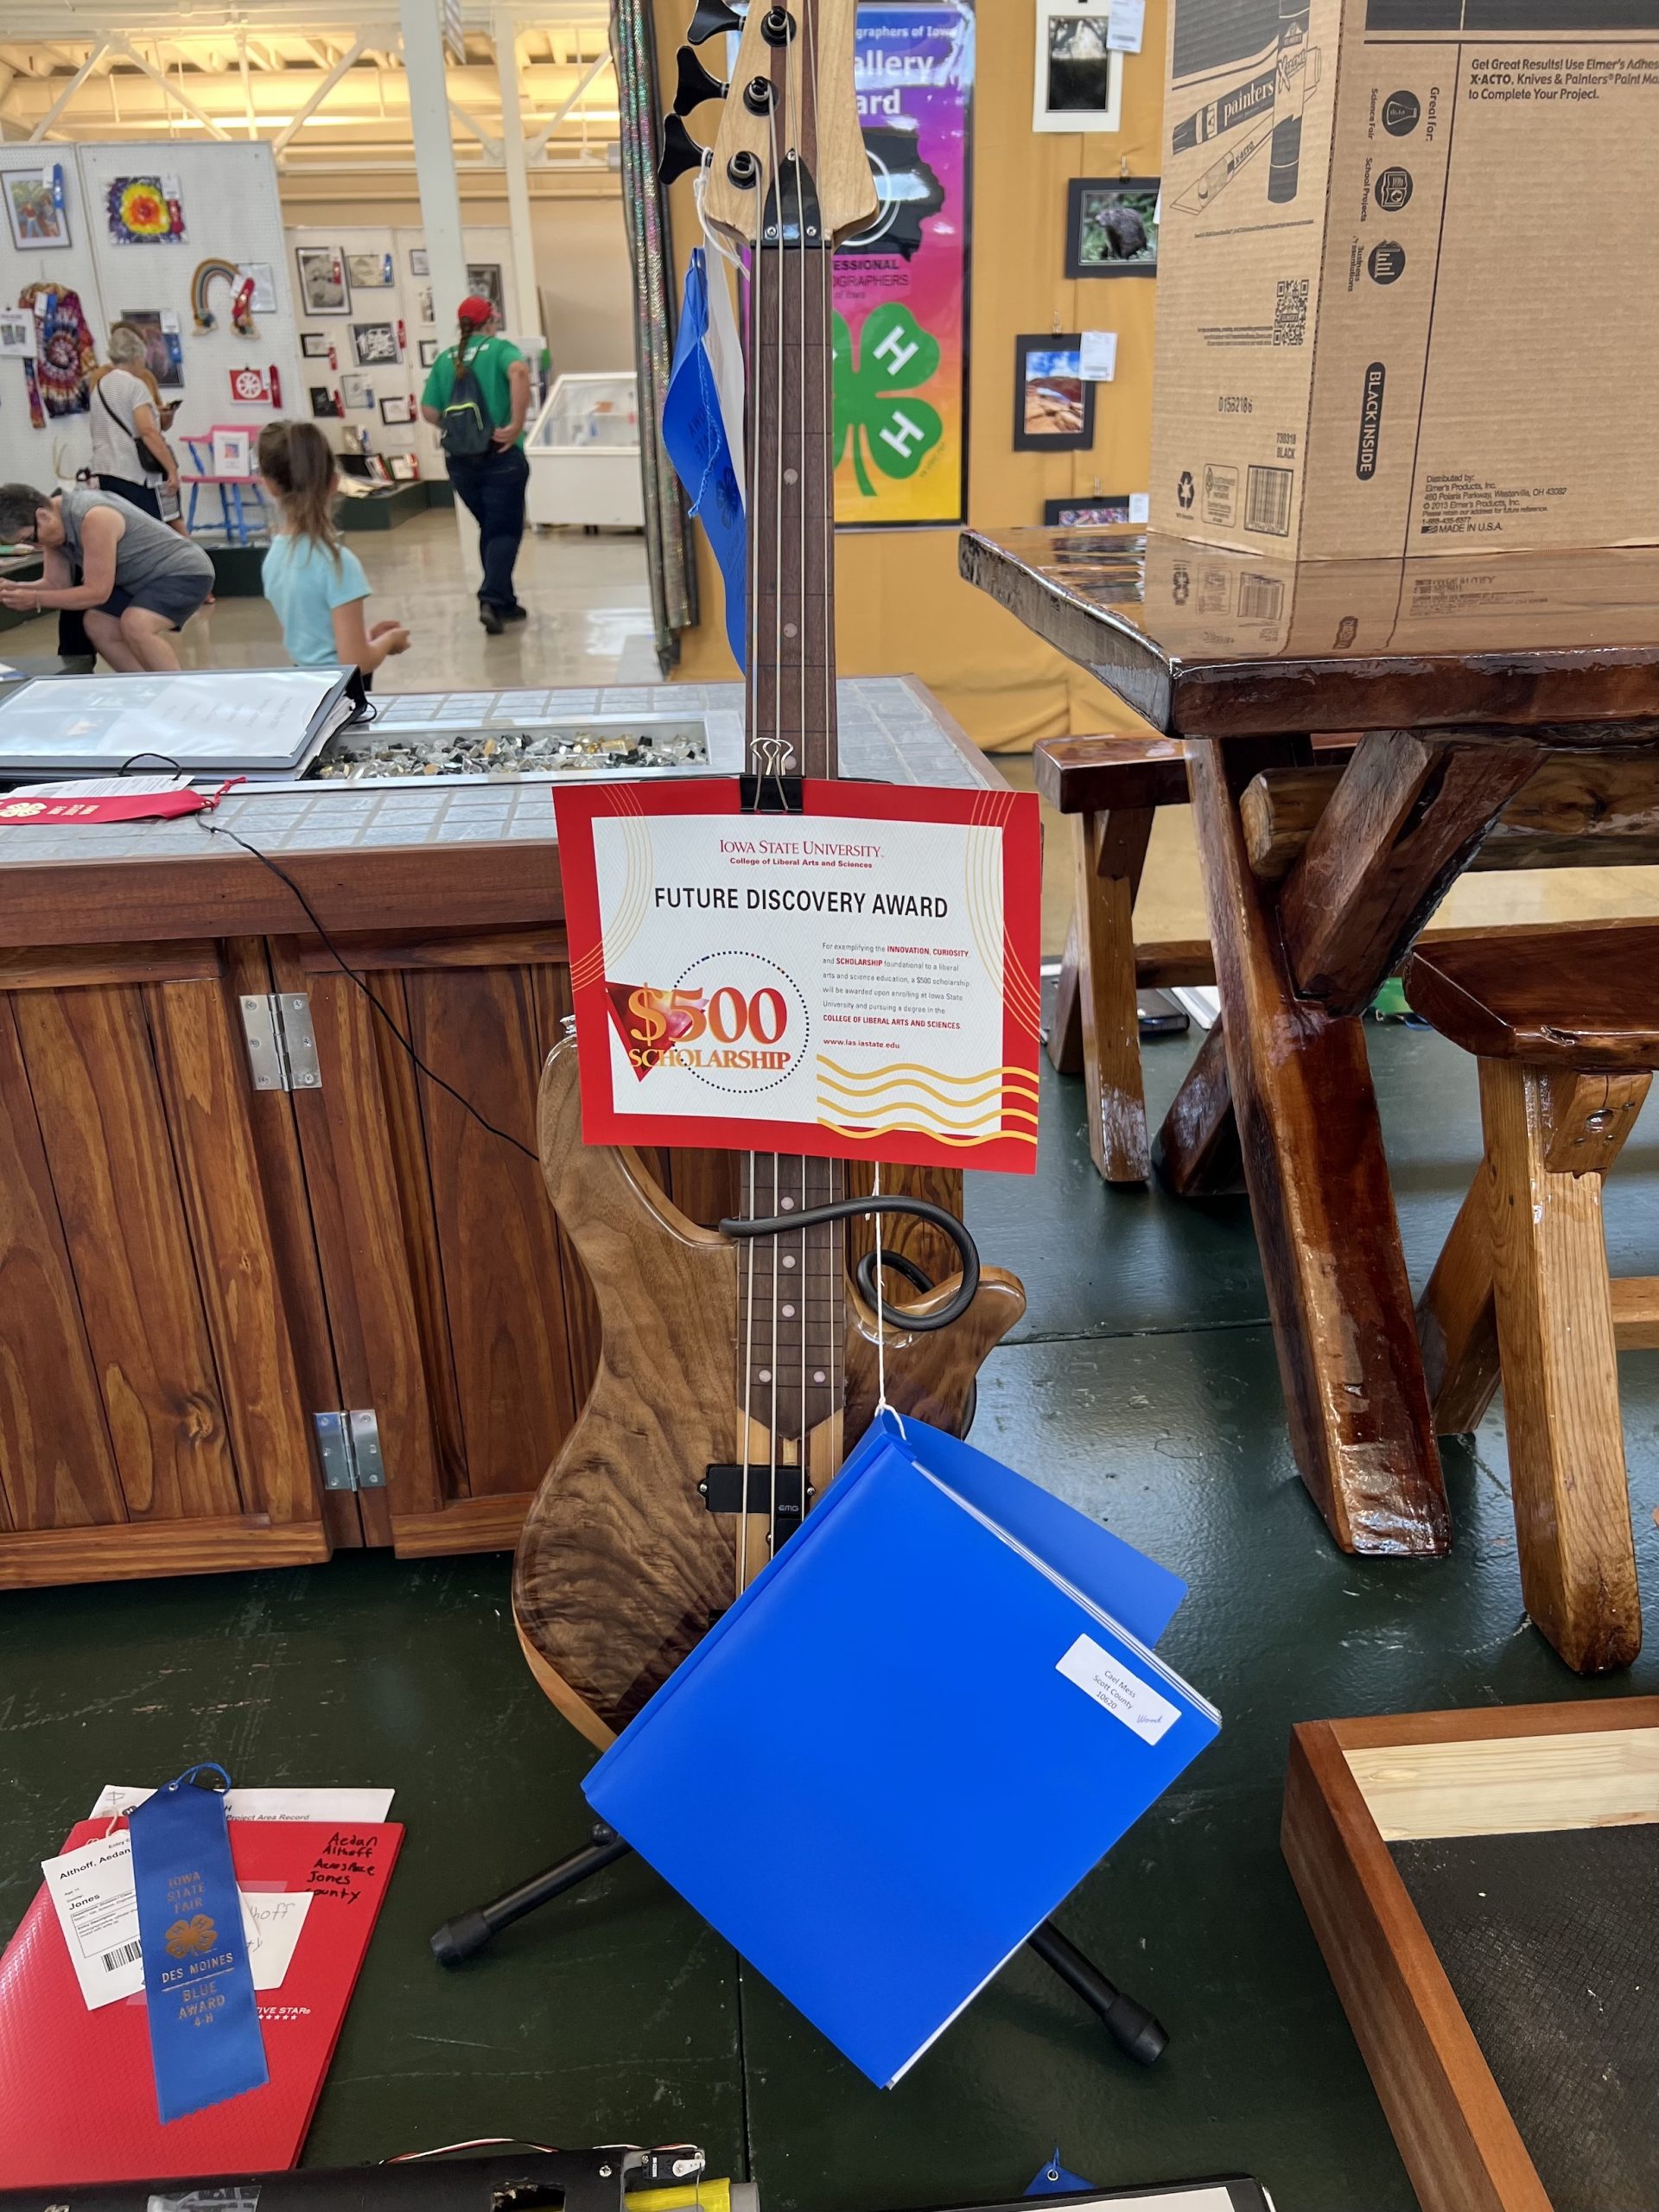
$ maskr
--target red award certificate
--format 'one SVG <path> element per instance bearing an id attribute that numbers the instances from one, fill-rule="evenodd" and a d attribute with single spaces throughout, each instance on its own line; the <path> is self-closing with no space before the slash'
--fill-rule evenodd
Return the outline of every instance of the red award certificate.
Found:
<path id="1" fill-rule="evenodd" d="M 1034 794 L 806 780 L 802 812 L 742 812 L 735 779 L 654 786 L 619 783 L 558 791 L 555 797 L 580 1055 L 584 1140 L 590 1143 L 665 1143 L 1033 1173 L 1037 1154 L 1040 836 Z"/>

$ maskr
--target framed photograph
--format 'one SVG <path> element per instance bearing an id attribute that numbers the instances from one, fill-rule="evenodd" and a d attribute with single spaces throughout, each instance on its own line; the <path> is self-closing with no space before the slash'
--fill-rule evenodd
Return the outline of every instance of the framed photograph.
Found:
<path id="1" fill-rule="evenodd" d="M 423 277 L 429 275 L 429 264 L 428 250 L 423 247 L 413 247 L 409 250 L 410 273 L 413 276 Z"/>
<path id="2" fill-rule="evenodd" d="M 42 172 L 42 164 L 39 162 L 29 171 L 12 170 L 4 173 L 4 195 L 13 244 L 19 251 L 30 252 L 68 247 L 73 245 L 66 210 L 60 203 L 60 188 Z M 61 177 L 61 169 L 52 164 L 54 176 Z"/>
<path id="3" fill-rule="evenodd" d="M 341 412 L 340 403 L 334 392 L 327 385 L 309 388 L 310 410 L 313 417 L 323 419 L 338 419 Z"/>
<path id="4" fill-rule="evenodd" d="M 435 339 L 423 339 L 419 341 L 419 363 L 422 367 L 429 368 L 435 365 L 439 350 L 438 342 Z"/>
<path id="5" fill-rule="evenodd" d="M 434 323 L 433 300 L 433 288 L 429 283 L 420 288 L 416 301 L 416 320 L 424 324 L 430 325 Z"/>
<path id="6" fill-rule="evenodd" d="M 344 406 L 348 411 L 372 411 L 376 398 L 372 378 L 363 372 L 347 371 L 341 375 L 340 387 Z"/>
<path id="7" fill-rule="evenodd" d="M 1045 501 L 1044 525 L 1052 528 L 1071 528 L 1108 524 L 1125 524 L 1134 519 L 1129 495 L 1104 495 L 1084 497 L 1079 496 Z"/>
<path id="8" fill-rule="evenodd" d="M 392 322 L 353 323 L 353 334 L 356 359 L 359 367 L 395 365 L 400 360 L 396 327 Z"/>
<path id="9" fill-rule="evenodd" d="M 215 426 L 209 434 L 213 474 L 246 479 L 252 474 L 252 431 L 243 428 Z"/>
<path id="10" fill-rule="evenodd" d="M 346 259 L 347 278 L 353 289 L 390 288 L 394 283 L 393 260 L 391 253 L 347 253 Z"/>
<path id="11" fill-rule="evenodd" d="M 467 277 L 469 294 L 487 299 L 499 313 L 505 313 L 501 264 L 467 264 Z"/>
<path id="12" fill-rule="evenodd" d="M 1037 0 L 1033 130 L 1042 132 L 1116 132 L 1120 127 L 1123 55 L 1109 46 L 1109 0 Z"/>
<path id="13" fill-rule="evenodd" d="M 336 249 L 326 247 L 296 247 L 296 251 L 302 312 L 309 316 L 345 315 L 350 312 L 350 295 L 343 257 Z"/>
<path id="14" fill-rule="evenodd" d="M 302 352 L 305 359 L 328 360 L 334 348 L 334 341 L 327 334 L 308 332 L 301 334 Z"/>
<path id="15" fill-rule="evenodd" d="M 415 402 L 407 393 L 381 397 L 379 400 L 379 409 L 382 423 L 387 425 L 406 425 L 413 423 L 416 418 Z"/>
<path id="16" fill-rule="evenodd" d="M 1016 338 L 1014 441 L 1014 450 L 1078 450 L 1092 446 L 1095 432 L 1095 384 L 1084 378 L 1080 332 L 1064 334 L 1022 334 Z"/>
<path id="17" fill-rule="evenodd" d="M 178 391 L 184 388 L 182 348 L 179 317 L 169 309 L 122 309 L 117 325 L 135 331 L 143 340 L 146 351 L 146 366 L 161 390 Z"/>
<path id="18" fill-rule="evenodd" d="M 1156 276 L 1160 188 L 1159 180 L 1075 178 L 1069 181 L 1065 273 L 1069 278 Z"/>
<path id="19" fill-rule="evenodd" d="M 393 481 L 410 481 L 417 480 L 418 471 L 415 455 L 408 454 L 387 455 L 387 466 Z"/>

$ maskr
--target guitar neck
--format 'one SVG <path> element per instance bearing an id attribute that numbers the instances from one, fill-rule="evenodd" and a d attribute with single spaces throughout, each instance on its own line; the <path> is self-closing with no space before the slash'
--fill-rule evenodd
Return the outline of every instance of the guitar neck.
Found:
<path id="1" fill-rule="evenodd" d="M 843 1402 L 846 1294 L 845 1225 L 838 1222 L 814 1225 L 745 1245 L 739 1286 L 739 1381 L 741 1399 L 752 1420 L 780 1438 L 799 1440 L 839 1409 Z M 742 1163 L 742 1192 L 747 1214 L 764 1216 L 798 1211 L 831 1203 L 845 1195 L 844 1167 L 839 1160 L 752 1154 Z"/>
<path id="2" fill-rule="evenodd" d="M 748 505 L 750 578 L 747 734 L 751 772 L 787 772 L 832 779 L 837 772 L 834 599 L 834 461 L 830 255 L 825 249 L 758 250 L 752 257 L 749 302 Z"/>

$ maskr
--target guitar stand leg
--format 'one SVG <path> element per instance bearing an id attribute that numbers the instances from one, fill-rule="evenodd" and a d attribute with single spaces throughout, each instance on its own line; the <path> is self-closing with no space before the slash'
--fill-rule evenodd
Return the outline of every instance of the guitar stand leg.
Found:
<path id="1" fill-rule="evenodd" d="M 1161 2056 L 1168 2042 L 1167 2032 L 1152 2013 L 1109 1981 L 1051 1920 L 1040 1923 L 1027 1940 L 1029 1946 L 1094 2012 L 1124 2052 L 1141 2065 L 1150 2066 Z"/>
<path id="2" fill-rule="evenodd" d="M 454 1967 L 484 1949 L 498 1932 L 588 1879 L 630 1853 L 632 1847 L 605 1824 L 594 1823 L 589 1845 L 556 1863 L 552 1867 L 486 1904 L 458 1915 L 443 1924 L 429 1939 L 434 1958 L 445 1967 Z"/>
<path id="3" fill-rule="evenodd" d="M 464 1912 L 446 1922 L 430 1938 L 430 1948 L 437 1962 L 452 1968 L 485 1949 L 498 1932 L 579 1885 L 631 1853 L 631 1847 L 604 1823 L 594 1823 L 588 1845 L 489 1903 Z M 1151 2065 L 1162 2055 L 1169 2037 L 1152 2013 L 1110 1982 L 1051 1921 L 1043 1921 L 1027 1940 L 1033 1951 L 1093 2010 L 1122 2050 L 1140 2064 Z"/>

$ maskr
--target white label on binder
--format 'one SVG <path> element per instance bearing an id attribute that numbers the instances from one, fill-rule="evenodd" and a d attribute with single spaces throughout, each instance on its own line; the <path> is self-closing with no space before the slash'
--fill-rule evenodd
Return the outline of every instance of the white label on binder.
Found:
<path id="1" fill-rule="evenodd" d="M 1085 1634 L 1079 1636 L 1057 1664 L 1057 1669 L 1148 1744 L 1156 1745 L 1180 1716 L 1179 1709 L 1124 1666 L 1111 1654 Z"/>

